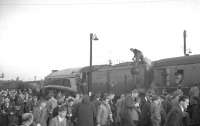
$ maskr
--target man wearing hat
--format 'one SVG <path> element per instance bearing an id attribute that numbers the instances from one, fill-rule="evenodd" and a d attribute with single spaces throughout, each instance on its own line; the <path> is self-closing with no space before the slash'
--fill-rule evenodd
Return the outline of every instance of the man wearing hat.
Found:
<path id="1" fill-rule="evenodd" d="M 145 93 L 141 93 L 140 96 L 141 100 L 140 101 L 140 111 L 141 109 L 140 118 L 140 125 L 143 126 L 151 126 L 151 104 L 150 97 L 151 97 L 148 91 L 145 95 Z"/>

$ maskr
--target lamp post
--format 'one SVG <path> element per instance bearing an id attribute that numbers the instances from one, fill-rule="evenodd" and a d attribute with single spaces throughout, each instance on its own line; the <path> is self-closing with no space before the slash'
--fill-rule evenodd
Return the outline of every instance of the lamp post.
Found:
<path id="1" fill-rule="evenodd" d="M 92 41 L 94 40 L 96 40 L 94 41 L 99 40 L 96 35 L 97 34 L 90 33 L 90 64 L 89 75 L 88 88 L 88 92 L 89 96 L 92 90 Z"/>

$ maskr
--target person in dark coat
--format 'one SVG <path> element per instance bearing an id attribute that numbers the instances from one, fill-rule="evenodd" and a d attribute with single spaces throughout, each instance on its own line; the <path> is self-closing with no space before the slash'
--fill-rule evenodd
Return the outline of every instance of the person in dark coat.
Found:
<path id="1" fill-rule="evenodd" d="M 62 106 L 62 102 L 58 102 L 58 104 L 53 110 L 52 114 L 52 118 L 56 117 L 59 113 L 58 111 L 61 106 Z"/>
<path id="2" fill-rule="evenodd" d="M 185 96 L 180 96 L 179 100 L 178 101 L 178 105 L 174 106 L 168 114 L 166 120 L 165 126 L 188 126 L 187 113 L 185 111 L 187 108 L 189 104 L 189 98 Z"/>
<path id="3" fill-rule="evenodd" d="M 74 101 L 71 97 L 69 100 L 68 98 L 68 103 L 66 107 L 67 107 L 67 113 L 66 117 L 68 121 L 69 125 L 69 126 L 73 126 L 72 115 L 73 117 L 72 113 L 74 102 Z"/>
<path id="4" fill-rule="evenodd" d="M 94 106 L 90 103 L 89 97 L 88 95 L 84 95 L 82 99 L 82 102 L 79 103 L 75 106 L 74 107 L 72 114 L 73 112 L 72 116 L 77 118 L 77 124 L 75 125 L 80 126 L 94 126 L 94 119 L 95 115 L 96 115 Z"/>
<path id="5" fill-rule="evenodd" d="M 198 97 L 194 96 L 193 97 L 192 96 L 190 100 L 193 102 L 190 102 L 190 104 L 187 111 L 188 111 L 189 115 L 191 119 L 191 123 L 195 125 L 200 125 L 200 99 Z"/>
<path id="6" fill-rule="evenodd" d="M 17 116 L 15 114 L 14 108 L 10 103 L 9 99 L 7 98 L 6 97 L 5 102 L 1 109 L 2 110 L 1 113 L 1 117 L 0 126 L 10 126 L 17 125 L 19 122 Z"/>
<path id="7" fill-rule="evenodd" d="M 32 97 L 29 97 L 25 103 L 24 104 L 24 113 L 29 113 L 33 111 L 33 104 Z"/>
<path id="8" fill-rule="evenodd" d="M 144 95 L 145 96 L 141 96 L 140 110 L 141 110 L 140 122 L 140 126 L 151 126 L 151 118 L 150 120 L 151 114 L 150 110 L 151 106 L 151 103 L 148 97 Z"/>
<path id="9" fill-rule="evenodd" d="M 172 96 L 169 95 L 165 96 L 165 98 L 163 102 L 162 103 L 163 109 L 164 109 L 166 114 L 168 114 L 172 107 L 173 106 L 171 101 L 171 97 Z"/>
<path id="10" fill-rule="evenodd" d="M 96 93 L 96 96 L 94 93 L 91 97 L 91 102 L 93 105 L 95 109 L 95 112 L 96 114 L 101 103 L 99 99 L 99 97 Z M 98 115 L 94 115 L 94 120 L 95 126 L 98 124 L 96 124 L 97 120 L 96 122 L 96 116 Z"/>
<path id="11" fill-rule="evenodd" d="M 20 124 L 18 116 L 19 118 L 19 115 L 17 115 L 17 111 L 15 110 L 15 106 L 13 105 L 11 105 L 9 110 L 8 117 L 9 125 L 7 126 L 14 126 Z"/>
<path id="12" fill-rule="evenodd" d="M 0 125 L 3 126 L 8 126 L 9 122 L 8 118 L 10 111 L 10 106 L 9 99 L 8 98 L 4 98 L 6 99 L 3 101 L 5 101 L 3 105 L 2 103 L 1 109 L 1 113 L 0 111 L 1 117 L 0 123 L 2 123 Z"/>

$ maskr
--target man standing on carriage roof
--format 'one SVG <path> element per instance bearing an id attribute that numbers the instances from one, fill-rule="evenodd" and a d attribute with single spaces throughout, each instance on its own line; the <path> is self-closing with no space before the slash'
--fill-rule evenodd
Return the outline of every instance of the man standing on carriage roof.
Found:
<path id="1" fill-rule="evenodd" d="M 132 51 L 134 53 L 134 57 L 132 59 L 134 63 L 141 64 L 139 63 L 143 64 L 146 63 L 144 61 L 144 57 L 142 52 L 140 50 L 131 48 L 130 51 Z"/>

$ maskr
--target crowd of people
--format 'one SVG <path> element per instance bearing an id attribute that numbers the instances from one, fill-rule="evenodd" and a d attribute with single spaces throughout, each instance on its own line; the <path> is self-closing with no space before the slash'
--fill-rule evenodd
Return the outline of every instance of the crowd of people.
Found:
<path id="1" fill-rule="evenodd" d="M 118 96 L 114 94 L 93 94 L 90 96 L 86 95 L 76 94 L 76 96 L 66 96 L 62 93 L 58 92 L 55 94 L 50 94 L 48 99 L 39 96 L 34 94 L 31 89 L 12 89 L 0 90 L 0 126 L 200 126 L 200 106 L 199 87 L 192 87 L 188 95 L 186 96 L 181 89 L 178 89 L 172 93 L 165 92 L 161 94 L 156 94 L 154 90 L 149 90 L 145 92 L 140 92 L 139 90 L 135 89 L 130 92 L 126 94 L 122 94 Z"/>

